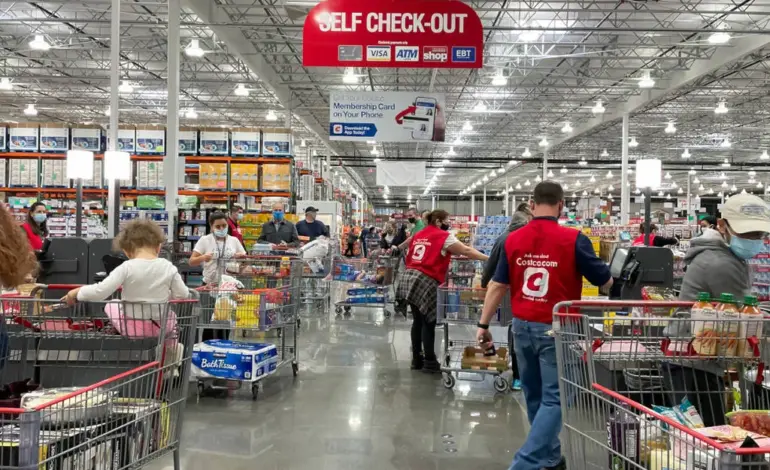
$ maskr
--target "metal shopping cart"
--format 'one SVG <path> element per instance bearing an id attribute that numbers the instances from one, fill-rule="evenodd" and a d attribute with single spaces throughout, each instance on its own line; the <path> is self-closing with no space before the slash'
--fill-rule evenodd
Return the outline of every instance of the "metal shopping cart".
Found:
<path id="1" fill-rule="evenodd" d="M 459 326 L 476 325 L 480 319 L 486 290 L 461 287 L 445 283 L 438 287 L 437 322 L 443 329 L 444 348 L 442 369 L 444 386 L 450 389 L 454 387 L 457 380 L 466 380 L 483 381 L 489 374 L 494 377 L 493 386 L 497 392 L 505 392 L 509 389 L 510 383 L 503 375 L 509 368 L 509 351 L 506 343 L 496 343 L 492 355 L 485 355 L 485 351 L 480 348 L 474 339 L 451 339 L 450 326 Z M 502 326 L 507 326 L 511 321 L 510 299 L 506 296 L 491 324 Z M 463 335 L 467 338 L 469 333 L 463 330 Z"/>
<path id="2" fill-rule="evenodd" d="M 392 303 L 390 289 L 394 280 L 394 266 L 397 260 L 388 254 L 384 254 L 375 258 L 334 258 L 331 273 L 331 280 L 338 281 L 347 284 L 342 291 L 344 296 L 334 301 L 335 314 L 349 314 L 352 308 L 384 308 L 386 318 L 392 314 L 387 308 L 388 304 Z"/>
<path id="3" fill-rule="evenodd" d="M 220 261 L 218 268 L 220 282 L 200 288 L 201 300 L 201 317 L 199 325 L 199 340 L 193 356 L 193 376 L 197 381 L 198 398 L 209 390 L 226 391 L 240 389 L 243 383 L 251 384 L 252 399 L 257 398 L 261 381 L 287 366 L 291 366 L 294 377 L 298 374 L 299 366 L 297 355 L 298 308 L 300 301 L 301 279 L 304 261 L 296 257 L 282 256 L 259 256 Z M 202 333 L 207 329 L 220 338 L 204 342 Z M 270 332 L 275 332 L 278 344 L 268 340 Z M 240 367 L 245 362 L 251 363 L 249 367 Z"/>
<path id="4" fill-rule="evenodd" d="M 577 301 L 557 304 L 554 315 L 553 330 L 556 340 L 564 432 L 563 448 L 569 469 L 767 469 L 770 456 L 770 428 L 764 427 L 770 419 L 768 413 L 745 413 L 737 410 L 767 410 L 770 403 L 770 374 L 766 372 L 768 320 L 759 315 L 748 317 L 724 314 L 707 317 L 688 318 L 681 313 L 690 311 L 693 302 Z"/>
<path id="5" fill-rule="evenodd" d="M 197 315 L 197 299 L 156 304 L 115 301 L 65 305 L 57 301 L 18 295 L 4 295 L 0 300 L 0 380 L 0 468 L 55 468 L 59 469 L 82 468 L 137 469 L 172 452 L 175 470 L 180 470 L 180 443 Z"/>
<path id="6" fill-rule="evenodd" d="M 303 306 L 302 313 L 307 314 L 314 313 L 319 316 L 327 313 L 327 307 L 331 309 L 331 295 L 329 281 L 326 279 L 331 271 L 332 257 L 332 251 L 330 248 L 324 257 L 303 257 L 304 263 L 302 273 L 301 302 Z M 300 320 L 298 317 L 298 325 Z"/>

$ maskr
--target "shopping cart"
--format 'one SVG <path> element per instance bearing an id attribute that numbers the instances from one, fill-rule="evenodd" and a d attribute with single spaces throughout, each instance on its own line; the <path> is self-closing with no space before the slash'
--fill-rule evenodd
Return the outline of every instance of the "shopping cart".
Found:
<path id="1" fill-rule="evenodd" d="M 437 322 L 443 330 L 443 341 L 444 347 L 442 369 L 444 387 L 451 389 L 455 386 L 457 380 L 484 381 L 487 376 L 494 376 L 493 385 L 495 390 L 502 393 L 509 390 L 510 383 L 503 375 L 509 368 L 509 351 L 506 343 L 494 343 L 495 348 L 491 350 L 492 355 L 480 348 L 475 340 L 463 339 L 453 339 L 450 334 L 450 326 L 462 326 L 463 337 L 468 338 L 467 325 L 476 325 L 481 317 L 486 290 L 461 287 L 445 283 L 438 287 L 437 314 Z M 506 297 L 497 311 L 490 325 L 507 326 L 511 321 L 510 299 Z"/>
<path id="2" fill-rule="evenodd" d="M 250 384 L 253 399 L 257 398 L 261 381 L 289 365 L 295 377 L 299 370 L 297 354 L 298 309 L 300 300 L 301 279 L 304 262 L 300 258 L 285 256 L 264 256 L 220 261 L 218 265 L 219 282 L 199 288 L 201 299 L 201 315 L 198 340 L 193 355 L 193 376 L 197 381 L 198 398 L 209 390 L 227 391 L 240 389 L 244 383 Z M 218 339 L 203 342 L 203 335 L 206 330 Z M 269 332 L 275 332 L 278 338 L 278 345 L 268 340 Z"/>
<path id="3" fill-rule="evenodd" d="M 768 350 L 763 332 L 768 333 L 768 320 L 759 315 L 743 317 L 730 312 L 709 318 L 687 318 L 693 302 L 595 301 L 576 301 L 557 304 L 552 328 L 555 335 L 564 431 L 563 449 L 569 469 L 767 469 L 770 456 L 769 413 L 735 413 L 739 410 L 767 410 L 770 403 L 770 377 L 765 368 Z"/>
<path id="4" fill-rule="evenodd" d="M 327 255 L 321 258 L 303 258 L 304 262 L 302 273 L 301 302 L 304 307 L 303 313 L 309 313 L 313 312 L 317 315 L 324 315 L 327 311 L 327 307 L 331 308 L 331 298 L 329 282 L 326 279 L 331 270 L 332 258 L 332 254 L 328 253 Z"/>
<path id="5" fill-rule="evenodd" d="M 183 423 L 183 413 L 187 397 L 192 349 L 197 318 L 197 299 L 156 304 L 115 301 L 65 305 L 56 300 L 37 299 L 21 295 L 4 295 L 0 300 L 0 379 L 0 469 L 67 469 L 71 468 L 136 469 L 172 453 L 175 470 L 180 470 L 180 439 Z"/>
<path id="6" fill-rule="evenodd" d="M 394 266 L 397 260 L 388 254 L 372 258 L 353 259 L 349 258 L 335 258 L 332 263 L 331 280 L 343 282 L 342 289 L 337 289 L 338 293 L 335 297 L 339 299 L 334 301 L 335 313 L 339 315 L 343 313 L 349 314 L 352 308 L 383 308 L 386 318 L 392 314 L 386 307 L 391 302 L 389 289 L 392 285 L 394 280 Z"/>

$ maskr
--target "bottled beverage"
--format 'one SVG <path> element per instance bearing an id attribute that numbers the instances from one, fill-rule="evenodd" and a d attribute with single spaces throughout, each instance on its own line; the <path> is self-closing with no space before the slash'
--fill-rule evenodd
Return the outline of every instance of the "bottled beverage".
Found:
<path id="1" fill-rule="evenodd" d="M 608 443 L 613 452 L 610 455 L 609 469 L 614 470 L 623 470 L 637 468 L 637 465 L 631 463 L 619 456 L 622 456 L 632 462 L 639 463 L 639 432 L 640 424 L 638 419 L 626 406 L 622 406 L 615 409 L 608 419 Z"/>
<path id="2" fill-rule="evenodd" d="M 763 313 L 758 306 L 759 302 L 757 296 L 747 295 L 744 300 L 744 305 L 740 312 L 741 323 L 740 328 L 738 346 L 738 355 L 744 357 L 754 357 L 754 348 L 749 344 L 748 339 L 752 337 L 759 339 L 762 337 L 763 327 Z"/>
<path id="3" fill-rule="evenodd" d="M 720 301 L 716 308 L 719 322 L 719 347 L 718 354 L 721 356 L 735 356 L 737 351 L 739 331 L 740 329 L 740 311 L 737 306 L 733 294 L 723 293 L 720 297 Z"/>
<path id="4" fill-rule="evenodd" d="M 691 312 L 691 326 L 692 334 L 694 339 L 692 343 L 693 348 L 697 354 L 705 356 L 712 356 L 716 355 L 717 349 L 717 310 L 711 302 L 709 293 L 705 292 L 699 292 L 697 301 L 693 306 Z"/>

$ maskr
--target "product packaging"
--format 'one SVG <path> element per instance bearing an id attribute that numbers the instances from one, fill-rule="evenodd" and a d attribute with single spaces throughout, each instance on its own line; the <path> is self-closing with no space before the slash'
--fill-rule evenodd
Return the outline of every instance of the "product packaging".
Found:
<path id="1" fill-rule="evenodd" d="M 166 132 L 165 127 L 161 126 L 144 125 L 136 127 L 136 154 L 154 154 L 156 155 L 165 153 L 165 148 Z"/>
<path id="2" fill-rule="evenodd" d="M 211 340 L 195 344 L 193 349 L 192 362 L 192 376 L 200 378 L 215 378 L 245 381 L 254 381 L 275 371 L 278 363 L 278 354 L 275 344 L 248 343 L 220 340 Z"/>
<path id="3" fill-rule="evenodd" d="M 80 125 L 74 126 L 70 129 L 70 148 L 74 150 L 86 150 L 94 152 L 102 152 L 104 143 L 104 131 L 100 126 L 94 125 Z"/>
<path id="4" fill-rule="evenodd" d="M 245 127 L 231 129 L 231 154 L 234 156 L 258 156 L 260 151 L 260 130 L 257 128 Z"/>
<path id="5" fill-rule="evenodd" d="M 766 410 L 742 410 L 733 412 L 727 413 L 726 417 L 731 425 L 739 427 L 747 431 L 755 432 L 764 436 L 770 437 L 770 411 Z"/>
<path id="6" fill-rule="evenodd" d="M 201 128 L 199 131 L 199 149 L 200 155 L 229 155 L 229 132 L 221 128 Z"/>
<path id="7" fill-rule="evenodd" d="M 134 154 L 136 151 L 136 128 L 132 126 L 119 126 L 118 133 L 118 141 L 117 150 Z M 109 134 L 108 132 L 107 149 L 111 148 L 111 144 L 109 138 Z"/>
<path id="8" fill-rule="evenodd" d="M 184 127 L 180 127 L 178 135 L 178 147 L 179 155 L 196 155 L 198 151 L 198 131 L 196 128 Z"/>
<path id="9" fill-rule="evenodd" d="M 290 129 L 281 129 L 277 128 L 275 129 L 262 129 L 262 150 L 261 155 L 266 157 L 271 156 L 289 156 L 293 155 L 293 137 Z"/>
<path id="10" fill-rule="evenodd" d="M 762 338 L 764 317 L 763 313 L 758 306 L 758 300 L 756 296 L 746 296 L 744 300 L 744 305 L 740 313 L 740 329 L 738 337 L 738 349 L 737 354 L 742 357 L 754 357 L 755 353 L 754 349 L 748 341 L 753 338 L 759 339 Z"/>
<path id="11" fill-rule="evenodd" d="M 70 131 L 69 127 L 64 124 L 48 123 L 40 124 L 40 152 L 65 152 L 69 149 Z"/>
<path id="12" fill-rule="evenodd" d="M 708 293 L 702 292 L 698 294 L 698 300 L 693 306 L 691 310 L 691 328 L 694 339 L 691 345 L 697 354 L 705 356 L 715 356 L 717 352 L 718 339 L 717 324 L 718 317 L 716 308 L 712 304 Z"/>
<path id="13" fill-rule="evenodd" d="M 39 126 L 35 123 L 19 123 L 17 124 L 11 124 L 8 133 L 9 137 L 8 150 L 12 152 L 39 152 Z"/>
<path id="14" fill-rule="evenodd" d="M 718 332 L 719 336 L 719 343 L 718 354 L 722 357 L 732 357 L 736 355 L 738 344 L 738 338 L 740 327 L 740 312 L 737 306 L 733 295 L 728 293 L 723 293 L 720 297 L 720 301 L 716 308 L 720 327 Z"/>

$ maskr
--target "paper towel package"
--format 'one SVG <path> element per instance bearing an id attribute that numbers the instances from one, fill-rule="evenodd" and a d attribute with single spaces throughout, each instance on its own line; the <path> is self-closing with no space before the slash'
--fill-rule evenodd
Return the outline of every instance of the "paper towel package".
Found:
<path id="1" fill-rule="evenodd" d="M 214 378 L 245 381 L 254 381 L 275 371 L 278 363 L 278 353 L 274 344 L 248 343 L 223 340 L 210 340 L 194 345 L 192 360 L 192 373 L 195 378 Z"/>

